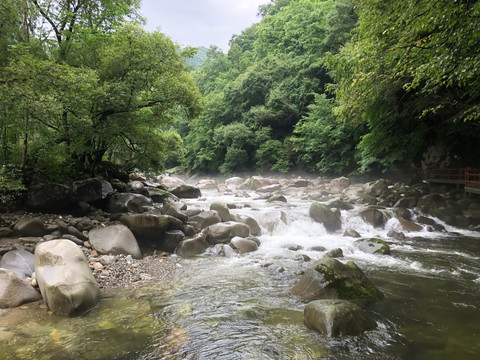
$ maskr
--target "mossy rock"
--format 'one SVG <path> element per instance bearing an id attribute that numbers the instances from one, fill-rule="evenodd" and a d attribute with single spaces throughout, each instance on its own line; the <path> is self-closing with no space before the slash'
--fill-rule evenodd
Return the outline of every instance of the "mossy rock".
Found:
<path id="1" fill-rule="evenodd" d="M 375 329 L 378 324 L 364 312 L 361 307 L 346 300 L 317 300 L 309 303 L 304 310 L 304 320 L 307 326 L 315 330 L 328 337 L 337 337 L 343 335 L 360 335 L 364 332 L 370 330 Z"/>
<path id="2" fill-rule="evenodd" d="M 389 246 L 384 240 L 376 238 L 372 238 L 368 239 L 363 239 L 355 241 L 355 246 L 360 250 L 367 253 L 372 254 L 390 255 L 391 251 Z"/>
<path id="3" fill-rule="evenodd" d="M 291 290 L 292 293 L 306 300 L 327 299 L 339 299 L 348 300 L 361 303 L 368 303 L 383 298 L 383 295 L 365 275 L 361 269 L 352 261 L 345 264 L 333 258 L 326 257 L 316 262 L 309 268 L 306 271 L 302 278 L 295 284 Z"/>

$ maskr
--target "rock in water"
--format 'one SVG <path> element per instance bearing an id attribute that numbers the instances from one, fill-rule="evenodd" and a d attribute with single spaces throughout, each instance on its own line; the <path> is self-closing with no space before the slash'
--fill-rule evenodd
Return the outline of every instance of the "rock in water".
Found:
<path id="1" fill-rule="evenodd" d="M 180 242 L 176 249 L 176 253 L 180 256 L 185 257 L 192 257 L 201 254 L 206 251 L 209 246 L 209 244 L 206 239 L 206 232 L 202 232 L 191 238 Z"/>
<path id="2" fill-rule="evenodd" d="M 172 190 L 171 193 L 178 197 L 179 198 L 185 198 L 189 199 L 193 198 L 198 198 L 202 196 L 200 189 L 196 187 L 189 185 L 184 184 Z"/>
<path id="3" fill-rule="evenodd" d="M 333 232 L 341 229 L 342 224 L 340 218 L 335 215 L 326 205 L 321 204 L 315 201 L 311 206 L 309 210 L 309 215 L 316 221 L 323 224 L 325 228 L 328 232 Z"/>
<path id="4" fill-rule="evenodd" d="M 208 211 L 203 211 L 196 215 L 191 217 L 189 220 L 194 227 L 201 230 L 206 228 L 213 224 L 220 223 L 222 220 L 217 210 L 210 210 Z"/>
<path id="5" fill-rule="evenodd" d="M 389 245 L 383 240 L 376 238 L 373 238 L 369 239 L 363 239 L 355 241 L 354 245 L 362 251 L 371 254 L 375 254 L 390 255 L 391 251 Z"/>
<path id="6" fill-rule="evenodd" d="M 225 222 L 233 220 L 232 219 L 230 212 L 228 208 L 225 204 L 216 202 L 215 202 L 211 204 L 210 209 L 210 210 L 215 211 L 217 211 L 220 217 L 222 222 Z"/>
<path id="7" fill-rule="evenodd" d="M 234 214 L 231 220 L 237 222 L 243 223 L 249 226 L 250 230 L 250 234 L 256 236 L 260 236 L 262 233 L 261 229 L 257 221 L 251 217 L 246 215 Z"/>
<path id="8" fill-rule="evenodd" d="M 235 237 L 239 237 L 244 238 L 248 237 L 250 233 L 250 228 L 245 224 L 231 221 L 229 222 L 219 223 L 212 225 L 207 228 L 207 239 L 210 244 L 214 245 L 220 243 L 226 243 Z"/>
<path id="9" fill-rule="evenodd" d="M 69 240 L 53 240 L 38 245 L 35 251 L 35 264 L 36 276 L 39 287 L 45 302 L 50 310 L 56 314 L 72 316 L 84 313 L 92 309 L 99 299 L 100 293 L 99 287 L 89 267 L 87 259 L 79 247 Z"/>
<path id="10" fill-rule="evenodd" d="M 326 257 L 316 262 L 309 268 L 306 271 L 302 278 L 292 287 L 291 292 L 296 295 L 306 300 L 327 299 L 338 299 L 349 300 L 362 303 L 374 301 L 383 298 L 383 294 L 377 289 L 354 262 L 350 261 L 344 264 L 334 258 Z"/>
<path id="11" fill-rule="evenodd" d="M 258 250 L 258 245 L 256 241 L 251 238 L 246 238 L 236 237 L 231 240 L 231 244 L 230 245 L 234 247 L 240 254 L 243 254 L 256 251 Z"/>
<path id="12" fill-rule="evenodd" d="M 135 237 L 129 228 L 124 225 L 113 225 L 106 227 L 101 227 L 94 229 L 89 232 L 89 240 L 94 249 L 103 254 L 110 254 L 118 255 L 122 254 L 129 255 L 136 259 L 141 259 L 141 252 L 139 246 Z"/>
<path id="13" fill-rule="evenodd" d="M 304 310 L 304 319 L 307 326 L 316 330 L 327 337 L 336 337 L 342 335 L 360 335 L 365 331 L 375 329 L 377 325 L 375 321 L 368 316 L 359 306 L 348 301 L 342 300 L 317 300 L 307 304 Z"/>
<path id="14" fill-rule="evenodd" d="M 22 304 L 34 301 L 40 300 L 41 296 L 39 292 L 34 289 L 29 283 L 19 278 L 16 274 L 9 270 L 0 268 L 0 308 L 11 308 L 19 306 Z"/>
<path id="15" fill-rule="evenodd" d="M 372 226 L 382 228 L 384 227 L 386 220 L 384 215 L 381 211 L 376 209 L 371 208 L 363 211 L 360 214 L 364 221 L 371 224 Z"/>
<path id="16" fill-rule="evenodd" d="M 349 179 L 344 177 L 339 177 L 341 178 L 333 179 L 328 186 L 331 192 L 336 193 L 340 193 L 344 190 L 350 186 L 350 181 Z"/>

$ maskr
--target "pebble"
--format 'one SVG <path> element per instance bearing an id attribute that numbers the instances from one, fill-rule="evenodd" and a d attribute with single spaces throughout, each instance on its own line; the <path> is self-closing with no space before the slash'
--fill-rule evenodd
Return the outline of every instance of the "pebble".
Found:
<path id="1" fill-rule="evenodd" d="M 99 260 L 103 265 L 107 265 L 112 264 L 115 260 L 115 256 L 111 255 L 102 255 Z"/>
<path id="2" fill-rule="evenodd" d="M 100 262 L 95 262 L 92 267 L 94 268 L 92 269 L 98 270 L 102 270 L 104 268 L 104 264 L 103 266 Z"/>

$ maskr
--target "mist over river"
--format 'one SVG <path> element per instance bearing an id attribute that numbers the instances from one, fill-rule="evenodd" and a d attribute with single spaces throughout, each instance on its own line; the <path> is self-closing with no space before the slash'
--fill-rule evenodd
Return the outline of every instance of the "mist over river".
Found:
<path id="1" fill-rule="evenodd" d="M 202 190 L 202 198 L 184 200 L 189 209 L 208 209 L 213 201 L 229 204 L 231 213 L 251 216 L 262 226 L 261 246 L 256 252 L 229 257 L 214 255 L 212 249 L 195 258 L 176 258 L 179 274 L 162 281 L 151 280 L 112 296 L 103 298 L 95 309 L 82 317 L 68 318 L 49 314 L 37 303 L 9 311 L 0 318 L 0 340 L 3 332 L 13 333 L 14 337 L 0 344 L 0 359 L 227 359 L 232 360 L 265 359 L 478 359 L 480 352 L 480 232 L 455 228 L 435 219 L 447 231 L 435 231 L 425 226 L 419 231 L 405 233 L 405 240 L 396 240 L 386 235 L 390 231 L 402 231 L 400 222 L 392 216 L 383 228 L 375 228 L 358 215 L 365 205 L 355 205 L 354 210 L 341 210 L 342 229 L 329 234 L 322 224 L 313 221 L 308 214 L 312 201 L 300 191 L 285 194 L 287 202 L 268 202 L 255 191 L 231 189 L 230 191 Z M 305 326 L 303 319 L 304 302 L 290 293 L 290 289 L 307 267 L 326 253 L 337 248 L 342 249 L 344 256 L 340 261 L 354 261 L 385 295 L 384 299 L 363 308 L 377 322 L 378 327 L 359 336 L 327 338 Z M 343 235 L 346 229 L 355 229 L 364 238 L 376 237 L 387 241 L 391 249 L 391 255 L 366 254 L 353 244 L 357 239 Z M 272 210 L 283 210 L 288 221 L 276 225 L 271 232 L 264 225 L 266 214 Z"/>

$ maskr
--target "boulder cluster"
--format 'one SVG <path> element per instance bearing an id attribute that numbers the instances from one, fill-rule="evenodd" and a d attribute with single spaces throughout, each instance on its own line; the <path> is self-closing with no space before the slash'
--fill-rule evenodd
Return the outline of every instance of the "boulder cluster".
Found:
<path id="1" fill-rule="evenodd" d="M 0 238 L 15 238 L 15 245 L 0 241 L 0 308 L 14 307 L 43 298 L 51 312 L 63 315 L 77 315 L 90 310 L 100 298 L 100 289 L 93 273 L 102 275 L 109 264 L 118 260 L 115 256 L 133 260 L 157 252 L 175 253 L 184 257 L 193 257 L 211 249 L 211 253 L 228 256 L 256 251 L 260 243 L 257 237 L 261 232 L 259 224 L 249 216 L 232 214 L 226 204 L 212 203 L 209 210 L 189 210 L 181 199 L 200 198 L 202 188 L 211 188 L 216 182 L 200 182 L 198 186 L 187 185 L 181 179 L 167 176 L 158 177 L 157 182 L 150 182 L 138 175 L 134 175 L 130 183 L 111 182 L 98 178 L 74 182 L 67 192 L 63 186 L 44 186 L 47 194 L 43 194 L 37 185 L 28 196 L 29 209 L 43 212 L 53 211 L 54 199 L 59 202 L 55 213 L 63 212 L 63 202 L 68 202 L 76 216 L 53 216 L 26 214 L 21 217 L 4 215 L 0 219 Z M 52 194 L 53 189 L 62 190 Z"/>
<path id="2" fill-rule="evenodd" d="M 439 222 L 425 215 L 429 214 L 450 225 L 475 229 L 480 225 L 480 204 L 476 199 L 465 197 L 461 191 L 419 183 L 415 185 L 395 184 L 383 179 L 365 184 L 351 184 L 349 179 L 275 179 L 253 176 L 245 180 L 238 177 L 231 178 L 222 183 L 209 179 L 200 180 L 193 186 L 176 177 L 164 175 L 148 179 L 140 174 L 132 174 L 129 184 L 116 180 L 109 181 L 99 178 L 75 181 L 70 187 L 57 184 L 33 185 L 26 196 L 26 208 L 34 213 L 19 215 L 3 214 L 0 218 L 0 273 L 0 308 L 13 307 L 42 297 L 50 310 L 58 314 L 75 315 L 88 311 L 98 300 L 100 295 L 98 279 L 108 275 L 108 265 L 120 259 L 128 266 L 128 272 L 133 261 L 151 254 L 176 254 L 182 257 L 193 257 L 205 253 L 230 257 L 256 251 L 260 245 L 259 237 L 263 231 L 271 232 L 287 221 L 285 208 L 289 196 L 311 201 L 309 213 L 312 220 L 322 224 L 327 232 L 335 233 L 342 231 L 344 236 L 358 238 L 354 244 L 359 250 L 373 254 L 390 255 L 390 248 L 386 240 L 375 238 L 363 238 L 358 229 L 344 227 L 342 212 L 346 211 L 360 217 L 374 228 L 384 228 L 392 218 L 397 222 L 399 231 L 389 231 L 388 238 L 403 240 L 405 233 L 423 231 L 441 231 L 445 229 Z M 354 263 L 344 264 L 333 258 L 342 256 L 342 249 L 335 249 L 306 271 L 304 277 L 291 289 L 294 294 L 314 303 L 304 310 L 307 324 L 327 335 L 349 334 L 372 328 L 372 323 L 358 306 L 382 296 Z M 237 213 L 235 204 L 213 203 L 206 209 L 188 209 L 185 199 L 201 199 L 203 190 L 215 190 L 222 194 L 249 197 L 252 191 L 261 199 L 273 204 L 259 220 Z M 133 281 L 142 278 L 142 273 L 128 277 Z M 15 237 L 15 245 L 2 240 Z M 336 321 L 338 314 L 346 314 Z"/>

